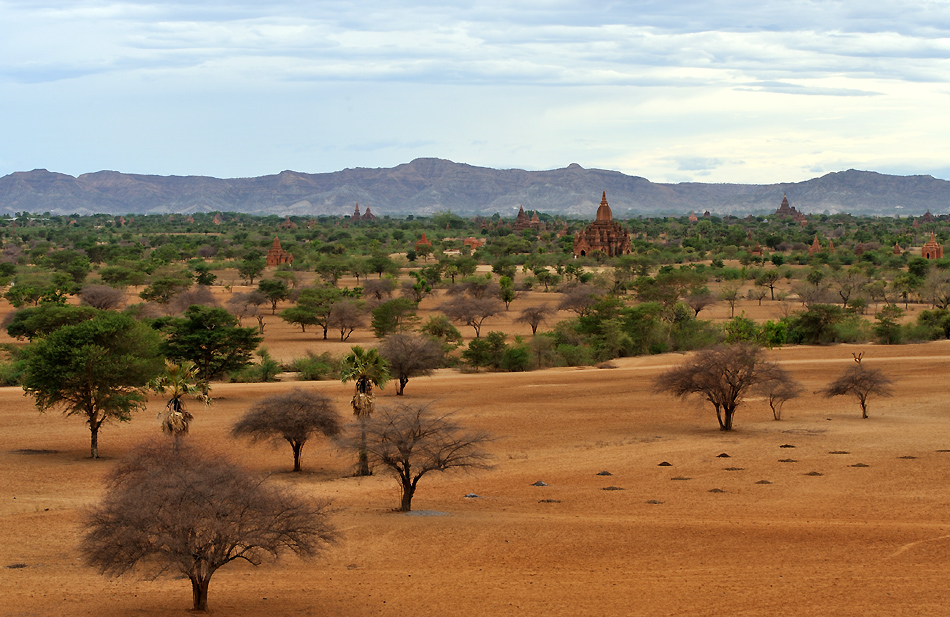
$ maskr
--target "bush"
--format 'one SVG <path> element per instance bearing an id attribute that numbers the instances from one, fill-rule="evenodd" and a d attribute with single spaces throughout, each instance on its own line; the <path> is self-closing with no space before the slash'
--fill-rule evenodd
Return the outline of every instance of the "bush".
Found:
<path id="1" fill-rule="evenodd" d="M 316 381 L 334 379 L 338 378 L 340 367 L 340 360 L 333 358 L 327 351 L 320 354 L 316 354 L 309 350 L 306 357 L 302 358 L 296 358 L 289 364 L 289 369 L 298 373 L 297 381 Z"/>

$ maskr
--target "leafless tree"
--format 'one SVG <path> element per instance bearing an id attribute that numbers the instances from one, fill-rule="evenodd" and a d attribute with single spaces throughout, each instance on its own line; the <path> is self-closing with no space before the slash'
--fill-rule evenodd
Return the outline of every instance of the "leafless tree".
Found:
<path id="1" fill-rule="evenodd" d="M 879 369 L 868 368 L 863 365 L 860 357 L 855 357 L 856 364 L 850 367 L 826 388 L 821 393 L 827 398 L 844 395 L 853 395 L 858 398 L 862 411 L 862 418 L 868 418 L 867 408 L 868 400 L 872 395 L 884 397 L 893 396 L 892 380 Z"/>
<path id="2" fill-rule="evenodd" d="M 757 300 L 759 306 L 761 307 L 762 301 L 767 294 L 766 290 L 762 288 L 750 288 L 747 292 L 748 299 L 753 300 Z"/>
<path id="3" fill-rule="evenodd" d="M 102 310 L 108 310 L 120 308 L 125 304 L 125 291 L 106 285 L 88 285 L 83 287 L 80 293 L 81 303 Z"/>
<path id="4" fill-rule="evenodd" d="M 444 358 L 444 351 L 440 341 L 431 337 L 415 333 L 395 333 L 384 338 L 379 347 L 380 354 L 389 364 L 389 372 L 391 376 L 397 379 L 399 384 L 396 394 L 402 396 L 405 387 L 411 377 L 430 375 L 432 371 L 442 365 Z"/>
<path id="5" fill-rule="evenodd" d="M 251 442 L 270 441 L 278 443 L 285 439 L 292 447 L 294 459 L 294 472 L 301 471 L 300 458 L 303 447 L 313 436 L 319 434 L 333 438 L 341 432 L 340 420 L 329 398 L 317 392 L 295 388 L 289 392 L 264 398 L 255 403 L 251 408 L 233 427 L 232 436 L 238 438 L 248 438 Z"/>
<path id="6" fill-rule="evenodd" d="M 239 324 L 243 325 L 243 319 L 246 317 L 254 317 L 258 319 L 260 333 L 263 333 L 263 312 L 260 307 L 268 302 L 266 296 L 256 291 L 235 294 L 227 301 L 226 306 L 227 310 L 238 319 Z"/>
<path id="7" fill-rule="evenodd" d="M 371 279 L 366 279 L 363 284 L 363 295 L 378 303 L 382 302 L 386 298 L 390 298 L 393 292 L 396 288 L 396 282 L 392 279 L 388 277 L 387 278 Z"/>
<path id="8" fill-rule="evenodd" d="M 487 469 L 488 454 L 480 447 L 490 439 L 487 434 L 479 432 L 467 432 L 449 415 L 438 415 L 426 405 L 416 406 L 400 405 L 378 411 L 367 423 L 367 455 L 372 464 L 386 468 L 398 479 L 402 493 L 399 511 L 408 512 L 419 481 L 426 474 L 433 471 L 443 472 L 451 469 Z"/>
<path id="9" fill-rule="evenodd" d="M 804 390 L 800 383 L 795 380 L 790 374 L 778 365 L 773 363 L 767 363 L 762 367 L 761 379 L 754 390 L 766 397 L 775 420 L 781 420 L 783 406 L 786 401 L 801 395 Z"/>
<path id="10" fill-rule="evenodd" d="M 528 307 L 522 310 L 519 316 L 513 321 L 516 323 L 522 323 L 531 326 L 533 336 L 536 332 L 541 323 L 545 322 L 553 313 L 553 312 L 548 304 L 544 304 L 540 306 Z"/>
<path id="11" fill-rule="evenodd" d="M 710 402 L 715 409 L 721 430 L 726 431 L 732 430 L 734 413 L 746 394 L 752 387 L 768 378 L 773 372 L 774 365 L 759 358 L 762 349 L 750 344 L 718 345 L 701 351 L 679 365 L 661 374 L 654 383 L 654 391 L 666 392 L 679 397 L 695 394 Z"/>
<path id="12" fill-rule="evenodd" d="M 443 312 L 450 320 L 473 327 L 477 339 L 480 335 L 480 330 L 484 320 L 501 312 L 502 304 L 498 299 L 491 297 L 482 298 L 461 296 L 456 296 L 455 298 L 439 305 L 437 309 Z"/>
<path id="13" fill-rule="evenodd" d="M 118 576 L 141 566 L 155 575 L 180 574 L 188 577 L 192 583 L 194 611 L 207 611 L 209 581 L 218 569 L 236 559 L 259 565 L 267 555 L 275 557 L 287 551 L 306 557 L 313 557 L 337 536 L 327 520 L 327 503 L 310 501 L 286 490 L 266 485 L 265 480 L 220 457 L 204 452 L 182 440 L 164 440 L 138 449 L 112 473 L 104 500 L 88 514 L 81 548 L 84 561 L 104 574 Z"/>
<path id="14" fill-rule="evenodd" d="M 366 313 L 362 306 L 362 301 L 358 302 L 351 300 L 341 300 L 333 304 L 330 308 L 329 314 L 327 319 L 328 327 L 340 331 L 340 341 L 346 341 L 352 333 L 354 331 L 359 328 L 365 328 L 367 323 Z"/>
<path id="15" fill-rule="evenodd" d="M 579 284 L 572 286 L 565 291 L 562 299 L 556 308 L 559 310 L 568 310 L 576 313 L 582 316 L 588 314 L 603 295 L 603 291 L 596 286 L 584 284 Z"/>
<path id="16" fill-rule="evenodd" d="M 190 289 L 182 292 L 174 296 L 167 305 L 169 314 L 176 315 L 182 315 L 191 305 L 210 306 L 212 307 L 217 306 L 217 302 L 212 293 L 210 287 L 203 285 L 196 285 Z"/>
<path id="17" fill-rule="evenodd" d="M 694 315 L 698 317 L 700 311 L 709 306 L 714 305 L 717 301 L 716 296 L 707 290 L 693 292 L 683 297 L 683 301 L 694 310 Z"/>
<path id="18" fill-rule="evenodd" d="M 454 284 L 450 285 L 446 288 L 446 294 L 452 296 L 463 295 L 467 295 L 473 298 L 483 299 L 497 296 L 499 292 L 499 285 L 490 278 L 484 277 L 471 277 Z"/>

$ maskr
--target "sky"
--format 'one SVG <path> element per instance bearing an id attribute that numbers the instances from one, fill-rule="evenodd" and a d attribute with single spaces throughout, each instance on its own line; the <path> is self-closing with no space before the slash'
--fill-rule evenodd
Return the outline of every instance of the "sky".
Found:
<path id="1" fill-rule="evenodd" d="M 250 177 L 290 170 L 315 174 L 357 167 L 390 167 L 426 156 L 486 167 L 537 170 L 564 168 L 571 163 L 645 177 L 656 182 L 795 182 L 850 168 L 902 175 L 927 174 L 950 180 L 950 1 L 820 0 L 467 1 L 203 0 L 176 3 L 141 0 L 0 0 L 0 175 L 39 168 L 74 175 L 107 169 L 129 173 Z"/>

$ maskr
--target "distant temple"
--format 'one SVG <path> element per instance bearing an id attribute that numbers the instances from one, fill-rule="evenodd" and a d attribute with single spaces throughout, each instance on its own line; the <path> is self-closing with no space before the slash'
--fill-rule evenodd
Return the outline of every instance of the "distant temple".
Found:
<path id="1" fill-rule="evenodd" d="M 279 237 L 275 236 L 272 246 L 267 253 L 266 260 L 267 266 L 275 266 L 287 263 L 287 264 L 292 263 L 294 259 L 293 255 L 282 249 L 279 239 Z"/>
<path id="2" fill-rule="evenodd" d="M 425 246 L 432 248 L 432 243 L 427 238 L 423 231 L 421 239 L 415 244 L 415 248 L 417 251 L 420 247 Z"/>
<path id="3" fill-rule="evenodd" d="M 352 222 L 363 221 L 376 221 L 377 217 L 371 212 L 370 207 L 367 207 L 365 213 L 361 215 L 360 210 L 358 202 L 355 207 L 354 213 L 350 219 Z"/>
<path id="4" fill-rule="evenodd" d="M 930 240 L 922 246 L 921 255 L 927 259 L 939 259 L 943 257 L 943 246 L 938 243 L 933 232 L 932 231 Z"/>
<path id="5" fill-rule="evenodd" d="M 526 214 L 522 205 L 520 207 L 514 223 L 513 228 L 517 233 L 526 229 L 532 229 L 538 231 L 542 228 L 542 224 L 535 210 L 530 218 Z"/>
<path id="6" fill-rule="evenodd" d="M 620 224 L 612 220 L 612 214 L 604 193 L 596 214 L 596 220 L 587 226 L 584 231 L 575 233 L 573 248 L 574 257 L 589 255 L 596 251 L 601 251 L 609 257 L 630 254 L 632 250 L 629 234 Z"/>
<path id="7" fill-rule="evenodd" d="M 792 218 L 794 220 L 800 222 L 804 222 L 805 220 L 804 214 L 799 211 L 795 208 L 791 207 L 787 198 L 787 194 L 784 194 L 780 207 L 775 211 L 775 216 Z"/>
<path id="8" fill-rule="evenodd" d="M 810 257 L 823 250 L 818 240 L 817 233 L 811 246 L 809 247 L 808 252 Z M 787 202 L 783 202 L 783 205 L 787 205 Z"/>

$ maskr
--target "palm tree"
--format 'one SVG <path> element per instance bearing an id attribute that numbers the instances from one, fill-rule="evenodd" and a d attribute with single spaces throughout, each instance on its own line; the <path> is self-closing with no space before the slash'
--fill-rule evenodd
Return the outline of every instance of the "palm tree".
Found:
<path id="1" fill-rule="evenodd" d="M 360 422 L 361 436 L 357 475 L 362 476 L 372 475 L 368 463 L 366 443 L 366 421 L 373 412 L 375 403 L 375 398 L 373 394 L 373 386 L 383 389 L 390 378 L 388 370 L 388 362 L 380 356 L 376 347 L 367 350 L 359 346 L 351 346 L 351 353 L 344 358 L 341 363 L 341 382 L 355 381 L 355 393 L 351 402 L 355 415 Z"/>
<path id="2" fill-rule="evenodd" d="M 206 405 L 210 404 L 209 388 L 207 383 L 198 377 L 198 368 L 192 361 L 185 361 L 178 363 L 166 360 L 165 372 L 150 381 L 148 387 L 157 393 L 170 395 L 164 410 L 158 414 L 162 429 L 165 434 L 177 437 L 188 433 L 190 422 L 194 416 L 185 410 L 182 398 L 186 396 L 192 396 Z"/>

